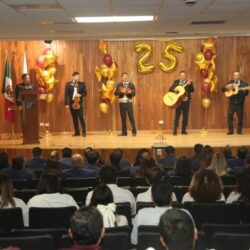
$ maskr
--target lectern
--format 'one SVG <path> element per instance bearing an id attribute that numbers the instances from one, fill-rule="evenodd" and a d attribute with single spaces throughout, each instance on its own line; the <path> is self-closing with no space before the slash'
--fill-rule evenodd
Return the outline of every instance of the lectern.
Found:
<path id="1" fill-rule="evenodd" d="M 39 143 L 39 136 L 38 115 L 38 105 L 37 98 L 38 94 L 36 90 L 22 90 L 21 92 L 22 108 L 22 118 L 23 138 L 23 144 L 35 144 Z"/>

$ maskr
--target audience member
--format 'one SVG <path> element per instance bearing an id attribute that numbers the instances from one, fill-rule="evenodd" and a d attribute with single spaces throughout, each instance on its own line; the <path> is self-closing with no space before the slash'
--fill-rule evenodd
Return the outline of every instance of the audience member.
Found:
<path id="1" fill-rule="evenodd" d="M 147 149 L 145 148 L 141 148 L 143 149 L 138 150 L 136 157 L 132 165 L 133 167 L 138 166 L 142 165 L 141 164 L 141 156 L 145 153 L 151 154 L 149 153 L 151 152 Z"/>
<path id="2" fill-rule="evenodd" d="M 27 160 L 25 164 L 26 164 L 26 167 L 34 170 L 37 169 L 42 169 L 45 165 L 47 160 L 43 158 L 42 157 L 42 149 L 39 147 L 34 147 L 32 150 L 32 152 L 33 158 L 29 160 Z"/>
<path id="3" fill-rule="evenodd" d="M 62 159 L 59 160 L 59 165 L 61 169 L 68 169 L 72 167 L 71 156 L 72 158 L 72 149 L 68 147 L 66 147 L 62 149 Z"/>
<path id="4" fill-rule="evenodd" d="M 219 176 L 223 176 L 228 175 L 228 164 L 224 155 L 225 154 L 215 153 L 212 159 L 211 165 L 207 168 L 212 170 Z"/>
<path id="5" fill-rule="evenodd" d="M 194 151 L 194 155 L 191 157 L 190 158 L 191 169 L 192 169 L 194 173 L 199 167 L 200 166 L 201 154 L 203 147 L 203 145 L 199 143 L 197 144 L 195 144 L 193 149 Z"/>
<path id="6" fill-rule="evenodd" d="M 84 149 L 84 162 L 86 165 L 87 161 L 87 154 L 92 151 L 93 151 L 95 150 L 91 147 L 88 147 Z"/>
<path id="7" fill-rule="evenodd" d="M 90 169 L 85 169 L 84 166 L 84 161 L 82 155 L 78 154 L 74 154 L 71 158 L 71 169 L 65 171 L 62 175 L 63 178 L 81 178 L 96 177 L 96 171 L 89 168 Z"/>
<path id="8" fill-rule="evenodd" d="M 130 167 L 128 166 L 123 166 L 122 168 L 121 163 L 121 161 L 122 155 L 120 151 L 113 151 L 110 155 L 110 157 L 109 157 L 111 165 L 117 169 L 117 172 L 118 176 L 123 177 L 130 177 Z"/>
<path id="9" fill-rule="evenodd" d="M 160 158 L 159 164 L 161 164 L 162 165 L 164 169 L 173 169 L 176 163 L 176 159 L 175 148 L 172 146 L 167 146 L 166 149 L 165 154 L 166 152 L 166 157 L 161 159 Z"/>
<path id="10" fill-rule="evenodd" d="M 140 165 L 133 165 L 130 169 L 130 173 L 131 177 L 135 178 L 136 177 L 143 177 L 143 172 L 145 167 L 142 165 L 144 165 L 144 161 L 150 158 L 151 158 L 151 154 L 148 150 L 142 149 L 138 152 L 137 156 L 140 155 L 140 159 L 139 157 L 138 161 L 136 160 Z"/>
<path id="11" fill-rule="evenodd" d="M 205 145 L 202 150 L 201 154 L 200 165 L 198 169 L 201 168 L 201 169 L 205 169 L 211 165 L 212 160 L 214 153 L 214 152 L 213 148 L 209 145 Z"/>
<path id="12" fill-rule="evenodd" d="M 41 173 L 50 173 L 55 174 L 60 176 L 62 174 L 62 170 L 59 166 L 59 162 L 55 160 L 48 159 L 44 168 L 43 167 L 43 172 Z"/>
<path id="13" fill-rule="evenodd" d="M 225 198 L 222 192 L 223 187 L 222 186 L 222 182 L 220 178 L 214 171 L 207 169 L 201 169 L 195 173 L 193 177 L 189 188 L 189 192 L 184 195 L 182 201 L 182 203 L 187 202 L 193 202 L 193 201 L 201 203 L 210 203 L 218 201 L 225 201 Z"/>
<path id="14" fill-rule="evenodd" d="M 250 203 L 250 168 L 247 168 L 244 170 L 236 176 L 236 184 L 234 189 L 233 192 L 231 192 L 226 201 L 226 203 L 240 202 L 243 203 Z"/>
<path id="15" fill-rule="evenodd" d="M 160 233 L 160 239 L 163 246 L 166 250 L 190 250 L 194 249 L 195 243 L 197 239 L 197 231 L 193 220 L 191 216 L 185 211 L 181 209 L 174 208 L 169 210 L 168 210 L 161 216 L 159 225 Z"/>
<path id="16" fill-rule="evenodd" d="M 226 145 L 223 149 L 223 153 L 227 161 L 227 162 L 232 159 L 236 159 L 235 158 L 232 153 L 232 149 L 230 145 Z"/>
<path id="17" fill-rule="evenodd" d="M 12 158 L 12 167 L 3 169 L 3 172 L 7 173 L 10 177 L 12 181 L 24 179 L 24 180 L 31 181 L 33 177 L 34 177 L 32 173 L 31 173 L 25 169 L 24 168 L 25 164 L 24 157 L 21 155 L 17 155 Z"/>
<path id="18" fill-rule="evenodd" d="M 124 169 L 130 168 L 131 165 L 129 161 L 125 159 L 123 159 L 123 150 L 120 148 L 118 148 L 113 151 L 115 152 L 119 152 L 121 155 L 120 166 L 122 169 L 126 168 Z"/>
<path id="19" fill-rule="evenodd" d="M 109 187 L 105 184 L 99 184 L 94 190 L 91 199 L 90 205 L 96 206 L 97 208 L 101 213 L 103 217 L 103 221 L 104 225 L 105 228 L 119 226 L 124 226 L 129 225 L 125 216 L 116 214 L 116 206 L 113 199 L 113 195 L 112 192 Z"/>
<path id="20" fill-rule="evenodd" d="M 103 238 L 105 234 L 105 230 L 103 226 L 103 219 L 101 214 L 98 209 L 93 206 L 89 206 L 85 207 L 82 207 L 80 210 L 76 211 L 70 220 L 69 235 L 73 242 L 73 245 L 69 248 L 60 250 L 100 250 L 102 249 L 100 245 Z"/>
<path id="21" fill-rule="evenodd" d="M 85 163 L 85 169 L 91 170 L 95 171 L 97 177 L 98 175 L 99 177 L 100 169 L 101 169 L 98 164 L 99 159 L 100 155 L 99 154 L 96 150 L 92 150 L 87 153 L 87 163 Z"/>
<path id="22" fill-rule="evenodd" d="M 58 151 L 55 150 L 51 152 L 49 158 L 50 159 L 55 161 L 59 161 L 60 159 Z"/>
<path id="23" fill-rule="evenodd" d="M 185 156 L 182 156 L 178 158 L 175 166 L 173 170 L 168 171 L 168 175 L 171 176 L 175 176 L 188 177 L 192 176 L 191 165 L 190 159 Z"/>
<path id="24" fill-rule="evenodd" d="M 132 193 L 128 190 L 118 187 L 116 183 L 117 183 L 117 172 L 115 168 L 111 166 L 107 165 L 101 168 L 100 175 L 100 182 L 103 184 L 107 184 L 107 186 L 111 189 L 113 196 L 114 202 L 116 203 L 129 202 L 131 206 L 131 213 L 133 216 L 136 212 L 136 204 L 135 199 Z M 90 191 L 87 196 L 86 199 L 86 205 L 89 205 L 92 197 L 93 191 Z"/>
<path id="25" fill-rule="evenodd" d="M 4 169 L 9 167 L 8 160 L 8 156 L 6 152 L 4 151 L 0 151 L 0 172 L 3 168 Z"/>
<path id="26" fill-rule="evenodd" d="M 29 225 L 28 220 L 28 208 L 26 204 L 20 199 L 14 197 L 14 192 L 12 183 L 9 176 L 8 175 L 4 173 L 0 173 L 0 208 L 13 208 L 18 207 L 22 209 L 24 223 L 25 227 Z"/>

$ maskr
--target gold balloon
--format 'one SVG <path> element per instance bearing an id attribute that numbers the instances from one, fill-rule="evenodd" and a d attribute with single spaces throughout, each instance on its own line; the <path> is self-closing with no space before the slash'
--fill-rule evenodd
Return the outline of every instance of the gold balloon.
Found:
<path id="1" fill-rule="evenodd" d="M 36 79 L 39 85 L 44 87 L 45 86 L 45 82 L 42 77 L 41 75 L 42 71 L 40 68 L 35 68 L 36 74 Z"/>
<path id="2" fill-rule="evenodd" d="M 107 89 L 113 89 L 117 86 L 116 85 L 115 81 L 111 79 L 112 80 L 108 80 L 106 83 Z"/>
<path id="3" fill-rule="evenodd" d="M 212 38 L 208 38 L 208 39 L 202 42 L 202 46 L 203 44 L 202 49 L 202 50 L 204 54 L 207 50 L 211 50 L 211 51 L 214 55 L 216 51 L 215 47 L 216 41 Z"/>
<path id="4" fill-rule="evenodd" d="M 108 113 L 108 109 L 109 109 L 108 105 L 106 103 L 102 102 L 99 106 L 101 112 L 105 114 Z"/>
<path id="5" fill-rule="evenodd" d="M 52 65 L 46 70 L 51 74 L 49 75 L 54 75 L 56 72 L 56 67 L 53 65 Z"/>
<path id="6" fill-rule="evenodd" d="M 50 73 L 46 70 L 42 70 L 42 74 L 41 74 L 43 79 L 46 81 L 49 80 L 50 76 Z"/>
<path id="7" fill-rule="evenodd" d="M 54 88 L 56 82 L 54 76 L 51 76 L 49 80 L 45 81 L 46 85 L 46 90 L 48 91 Z"/>
<path id="8" fill-rule="evenodd" d="M 202 105 L 205 109 L 209 108 L 211 104 L 211 100 L 208 98 L 206 97 L 202 99 Z"/>
<path id="9" fill-rule="evenodd" d="M 103 64 L 101 64 L 101 75 L 106 78 L 108 77 L 109 69 L 107 65 Z"/>
<path id="10" fill-rule="evenodd" d="M 177 64 L 177 60 L 176 56 L 173 55 L 169 52 L 172 50 L 176 52 L 181 53 L 183 51 L 183 47 L 175 42 L 171 41 L 170 42 L 166 42 L 166 45 L 162 54 L 164 55 L 162 56 L 170 61 L 169 65 L 163 62 L 160 62 L 159 65 L 162 70 L 166 72 L 170 72 L 174 70 L 175 69 Z"/>
<path id="11" fill-rule="evenodd" d="M 117 72 L 117 68 L 115 63 L 112 63 L 112 64 L 108 71 L 108 79 L 112 79 L 116 72 Z"/>
<path id="12" fill-rule="evenodd" d="M 107 43 L 103 40 L 99 40 L 99 42 L 98 46 L 100 55 L 108 54 L 107 53 Z"/>
<path id="13" fill-rule="evenodd" d="M 195 59 L 195 63 L 197 64 L 200 64 L 205 62 L 205 58 L 203 53 L 199 52 L 199 54 L 198 52 Z"/>
<path id="14" fill-rule="evenodd" d="M 96 66 L 95 71 L 96 76 L 98 80 L 98 82 L 100 82 L 102 77 L 101 70 L 98 66 Z"/>
<path id="15" fill-rule="evenodd" d="M 57 57 L 52 50 L 51 51 L 48 55 L 44 55 L 44 67 L 46 67 L 50 65 L 50 64 L 54 64 L 56 62 L 57 58 Z"/>
<path id="16" fill-rule="evenodd" d="M 144 73 L 152 72 L 154 70 L 155 66 L 151 64 L 146 64 L 145 61 L 146 61 L 151 57 L 152 51 L 152 46 L 146 43 L 141 43 L 136 46 L 136 52 L 138 52 L 145 51 L 145 52 L 140 58 L 137 63 L 137 67 L 139 72 Z"/>
<path id="17" fill-rule="evenodd" d="M 54 97 L 53 93 L 48 93 L 46 97 L 47 104 L 48 103 L 49 103 L 53 101 Z"/>

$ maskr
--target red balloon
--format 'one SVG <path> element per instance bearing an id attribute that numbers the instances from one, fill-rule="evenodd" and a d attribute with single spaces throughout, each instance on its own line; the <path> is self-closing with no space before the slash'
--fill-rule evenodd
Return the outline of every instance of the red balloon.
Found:
<path id="1" fill-rule="evenodd" d="M 42 94 L 44 94 L 46 92 L 44 87 L 40 87 L 42 86 L 38 87 L 38 92 Z"/>
<path id="2" fill-rule="evenodd" d="M 108 66 L 109 68 L 111 66 L 113 62 L 112 59 L 111 55 L 107 54 L 105 54 L 103 58 L 103 60 L 104 64 Z"/>
<path id="3" fill-rule="evenodd" d="M 207 83 L 203 83 L 202 87 L 202 91 L 205 93 L 209 93 L 210 92 L 210 88 L 211 88 L 209 84 Z"/>
<path id="4" fill-rule="evenodd" d="M 36 63 L 37 67 L 42 68 L 44 65 L 44 58 L 42 56 L 38 56 L 36 59 Z"/>
<path id="5" fill-rule="evenodd" d="M 206 69 L 202 69 L 201 71 L 201 75 L 203 78 L 207 78 L 208 76 L 208 70 Z"/>
<path id="6" fill-rule="evenodd" d="M 106 77 L 102 77 L 101 80 L 102 83 L 107 83 L 105 82 L 109 79 L 107 77 L 105 78 Z"/>
<path id="7" fill-rule="evenodd" d="M 204 55 L 204 56 L 206 60 L 211 60 L 213 56 L 213 53 L 209 50 L 207 50 Z"/>
<path id="8" fill-rule="evenodd" d="M 43 55 L 47 55 L 51 53 L 52 52 L 51 48 L 47 48 L 43 51 Z"/>

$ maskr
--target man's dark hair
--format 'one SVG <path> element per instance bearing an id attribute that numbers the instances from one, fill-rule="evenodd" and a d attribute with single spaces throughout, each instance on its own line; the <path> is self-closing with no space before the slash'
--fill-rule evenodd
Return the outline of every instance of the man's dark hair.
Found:
<path id="1" fill-rule="evenodd" d="M 34 147 L 32 150 L 33 157 L 40 157 L 42 154 L 42 149 L 39 147 Z"/>
<path id="2" fill-rule="evenodd" d="M 83 246 L 90 245 L 96 245 L 101 235 L 103 228 L 103 219 L 101 214 L 98 209 L 93 206 L 83 206 L 77 211 L 73 215 L 70 220 L 70 227 L 72 235 L 73 241 L 78 245 Z"/>
<path id="3" fill-rule="evenodd" d="M 232 149 L 230 145 L 226 145 L 223 149 L 223 153 L 226 159 L 229 159 L 227 158 L 232 157 Z"/>
<path id="4" fill-rule="evenodd" d="M 62 149 L 62 157 L 66 158 L 70 158 L 72 155 L 72 149 L 68 147 L 66 147 Z"/>
<path id="5" fill-rule="evenodd" d="M 191 164 L 190 159 L 185 156 L 181 156 L 177 159 L 176 166 L 176 175 L 181 176 L 190 176 L 192 175 L 191 168 Z"/>
<path id="6" fill-rule="evenodd" d="M 91 152 L 90 150 L 87 154 L 87 162 L 90 164 L 96 164 L 99 158 L 99 153 L 97 151 L 93 150 Z"/>
<path id="7" fill-rule="evenodd" d="M 195 228 L 194 223 L 192 219 L 188 213 L 180 209 L 175 208 L 167 210 L 162 216 L 161 215 L 159 226 L 160 230 L 160 234 L 162 238 L 167 246 L 167 249 L 172 250 L 189 250 L 193 249 L 194 237 L 194 232 Z"/>
<path id="8" fill-rule="evenodd" d="M 75 75 L 80 75 L 80 73 L 76 71 L 72 73 L 72 77 L 77 76 Z"/>
<path id="9" fill-rule="evenodd" d="M 248 149 L 244 146 L 242 146 L 237 149 L 237 154 L 238 158 L 243 159 L 245 159 L 247 155 L 248 151 Z"/>
<path id="10" fill-rule="evenodd" d="M 21 77 L 23 81 L 24 79 L 25 81 L 26 76 L 28 76 L 28 74 L 27 73 L 23 73 Z"/>
<path id="11" fill-rule="evenodd" d="M 8 166 L 8 156 L 6 152 L 4 151 L 0 151 L 0 169 L 4 168 Z"/>
<path id="12" fill-rule="evenodd" d="M 18 156 L 14 156 L 12 159 L 12 168 L 17 170 L 21 170 L 24 166 L 24 157 L 21 155 L 16 155 Z"/>
<path id="13" fill-rule="evenodd" d="M 84 156 L 87 160 L 87 156 L 89 152 L 94 151 L 95 150 L 91 147 L 88 147 L 84 149 Z"/>
<path id="14" fill-rule="evenodd" d="M 124 74 L 125 76 L 125 74 L 128 75 L 128 73 L 127 72 L 123 72 L 121 75 L 122 78 Z"/>
<path id="15" fill-rule="evenodd" d="M 151 186 L 152 186 L 157 183 L 162 181 L 163 177 L 164 177 L 164 173 L 156 166 L 154 167 L 145 169 L 144 175 L 147 181 L 150 185 Z"/>
<path id="16" fill-rule="evenodd" d="M 116 169 L 112 166 L 108 165 L 106 165 L 102 167 L 100 171 L 100 182 L 104 184 L 115 184 L 117 179 L 117 173 Z"/>
<path id="17" fill-rule="evenodd" d="M 152 186 L 152 197 L 153 201 L 156 205 L 157 206 L 161 207 L 165 206 L 169 206 L 171 203 L 172 191 L 173 189 L 170 183 L 162 182 L 158 182 Z"/>
<path id="18" fill-rule="evenodd" d="M 196 154 L 200 154 L 202 152 L 203 146 L 202 144 L 198 143 L 194 145 L 194 151 Z"/>
<path id="19" fill-rule="evenodd" d="M 165 150 L 167 151 L 165 152 L 169 155 L 170 154 L 175 154 L 175 148 L 172 146 L 167 146 Z"/>
<path id="20" fill-rule="evenodd" d="M 45 194 L 60 193 L 62 192 L 62 188 L 61 181 L 58 174 L 50 172 L 45 172 L 41 175 L 37 189 L 37 194 Z"/>
<path id="21" fill-rule="evenodd" d="M 179 74 L 184 73 L 186 74 L 186 71 L 182 70 L 181 70 Z"/>
<path id="22" fill-rule="evenodd" d="M 116 151 L 115 151 L 111 153 L 110 156 L 110 161 L 112 165 L 117 166 L 118 166 L 121 160 L 122 156 L 120 152 Z"/>
<path id="23" fill-rule="evenodd" d="M 109 203 L 113 203 L 113 195 L 111 189 L 105 184 L 98 184 L 100 185 L 96 186 L 94 190 L 92 195 L 90 204 L 94 206 L 101 205 L 108 205 Z"/>
<path id="24" fill-rule="evenodd" d="M 121 148 L 117 148 L 112 152 L 118 152 L 122 155 L 120 156 L 123 156 L 123 150 Z"/>

